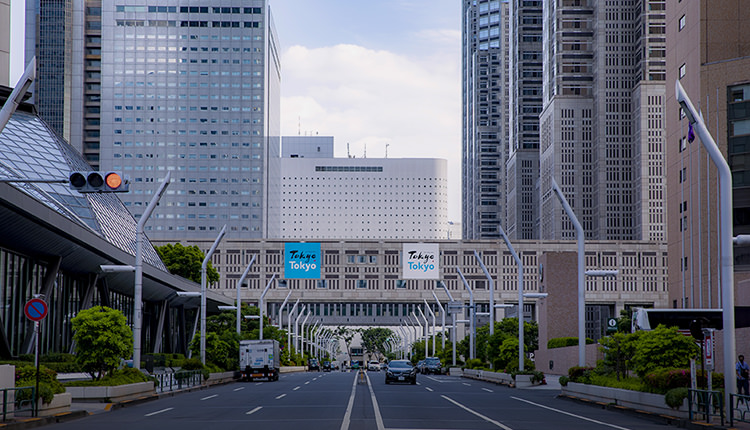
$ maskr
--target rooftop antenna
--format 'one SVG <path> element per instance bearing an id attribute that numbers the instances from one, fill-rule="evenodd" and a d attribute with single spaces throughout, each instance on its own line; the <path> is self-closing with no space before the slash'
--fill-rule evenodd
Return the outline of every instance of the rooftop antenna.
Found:
<path id="1" fill-rule="evenodd" d="M 388 154 L 388 147 L 391 145 L 388 143 L 386 143 L 385 157 L 387 160 Z"/>
<path id="2" fill-rule="evenodd" d="M 350 146 L 348 142 L 347 144 L 347 158 L 351 158 L 350 151 Z"/>
<path id="3" fill-rule="evenodd" d="M 302 135 L 301 134 L 301 116 L 298 116 L 298 136 Z"/>
<path id="4" fill-rule="evenodd" d="M 366 142 L 364 145 L 364 158 L 366 158 Z"/>

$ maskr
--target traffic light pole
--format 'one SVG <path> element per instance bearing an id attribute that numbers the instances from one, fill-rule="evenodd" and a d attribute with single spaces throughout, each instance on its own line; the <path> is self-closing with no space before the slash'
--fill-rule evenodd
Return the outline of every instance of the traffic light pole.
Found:
<path id="1" fill-rule="evenodd" d="M 147 208 L 140 218 L 136 228 L 135 282 L 134 291 L 133 340 L 134 344 L 133 353 L 133 367 L 140 370 L 141 348 L 142 308 L 142 274 L 143 256 L 142 254 L 144 230 L 147 221 L 170 182 L 172 172 L 168 172 L 159 188 L 152 198 Z"/>

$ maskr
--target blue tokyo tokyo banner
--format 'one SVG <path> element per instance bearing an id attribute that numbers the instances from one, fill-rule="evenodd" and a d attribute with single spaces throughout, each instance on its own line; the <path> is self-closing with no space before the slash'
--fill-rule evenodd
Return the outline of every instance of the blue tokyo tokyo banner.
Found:
<path id="1" fill-rule="evenodd" d="M 321 248 L 320 243 L 285 243 L 285 270 L 284 277 L 287 279 L 321 279 Z"/>

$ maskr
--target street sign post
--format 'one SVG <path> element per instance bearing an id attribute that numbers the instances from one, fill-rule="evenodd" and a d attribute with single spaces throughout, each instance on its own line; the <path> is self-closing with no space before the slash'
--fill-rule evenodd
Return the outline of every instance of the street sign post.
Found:
<path id="1" fill-rule="evenodd" d="M 34 416 L 38 416 L 39 383 L 39 379 L 40 365 L 39 361 L 40 339 L 40 326 L 39 322 L 47 316 L 48 312 L 48 305 L 43 299 L 36 297 L 31 299 L 25 304 L 24 309 L 25 316 L 30 320 L 34 322 L 36 335 L 35 350 L 36 380 L 36 386 L 33 399 L 34 403 Z"/>
<path id="2" fill-rule="evenodd" d="M 607 323 L 607 333 L 612 333 L 617 331 L 617 320 L 614 318 L 608 318 Z"/>

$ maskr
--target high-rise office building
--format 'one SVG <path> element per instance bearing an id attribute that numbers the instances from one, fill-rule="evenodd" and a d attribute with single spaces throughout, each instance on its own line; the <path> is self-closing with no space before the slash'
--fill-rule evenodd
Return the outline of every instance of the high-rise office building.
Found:
<path id="1" fill-rule="evenodd" d="M 508 114 L 508 159 L 506 165 L 506 217 L 504 227 L 508 237 L 515 239 L 538 239 L 539 235 L 538 225 L 539 197 L 538 181 L 539 173 L 539 118 L 542 108 L 542 41 L 543 37 L 542 0 L 511 0 L 508 15 L 509 19 Z"/>
<path id="2" fill-rule="evenodd" d="M 543 65 L 543 109 L 540 119 L 540 239 L 572 239 L 576 236 L 572 224 L 552 191 L 552 178 L 558 183 L 582 225 L 587 239 L 608 240 L 665 240 L 663 142 L 665 21 L 663 0 L 625 0 L 619 1 L 564 0 L 557 2 L 544 2 Z"/>
<path id="3" fill-rule="evenodd" d="M 499 238 L 505 215 L 505 165 L 507 157 L 508 130 L 505 123 L 507 116 L 507 74 L 505 70 L 508 59 L 508 0 L 463 0 L 462 77 L 463 104 L 462 133 L 462 222 L 464 239 Z"/>
<path id="4" fill-rule="evenodd" d="M 717 232 L 724 228 L 732 228 L 734 236 L 750 234 L 750 176 L 746 162 L 750 139 L 750 37 L 745 30 L 750 17 L 746 2 L 741 0 L 710 1 L 706 0 L 684 1 L 666 0 L 666 37 L 668 42 L 666 56 L 666 135 L 668 168 L 666 201 L 669 210 L 668 239 L 669 261 L 668 265 L 670 306 L 681 308 L 715 308 L 721 306 L 720 278 L 721 262 Z M 711 134 L 726 158 L 732 173 L 733 226 L 721 226 L 716 166 L 709 158 L 698 136 L 691 137 L 688 121 L 675 99 L 675 81 L 680 82 L 696 108 L 700 110 Z M 747 282 L 747 268 L 750 263 L 750 247 L 734 246 L 735 284 Z M 736 305 L 747 303 L 747 295 L 742 288 L 736 288 Z"/>
<path id="5" fill-rule="evenodd" d="M 10 0 L 0 0 L 0 85 L 9 85 L 10 71 Z"/>
<path id="6" fill-rule="evenodd" d="M 195 0 L 147 5 L 130 0 L 107 3 L 89 0 L 80 3 L 67 0 L 55 4 L 27 5 L 29 28 L 40 27 L 37 39 L 35 29 L 27 42 L 27 56 L 37 53 L 41 69 L 58 70 L 58 75 L 42 73 L 37 83 L 36 102 L 46 120 L 55 123 L 42 107 L 49 104 L 53 113 L 65 112 L 60 131 L 96 168 L 122 171 L 131 178 L 130 193 L 120 196 L 136 218 L 142 214 L 167 171 L 172 171 L 172 182 L 145 229 L 152 239 L 194 240 L 215 237 L 224 224 L 230 235 L 239 238 L 262 238 L 267 234 L 267 182 L 272 173 L 267 160 L 279 156 L 280 114 L 279 104 L 280 68 L 276 34 L 267 0 L 228 0 L 217 5 Z M 46 15 L 50 25 L 43 26 Z"/>

